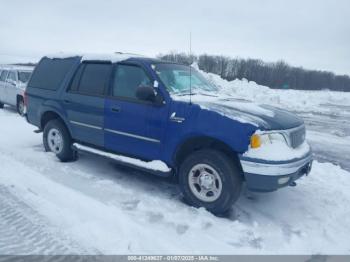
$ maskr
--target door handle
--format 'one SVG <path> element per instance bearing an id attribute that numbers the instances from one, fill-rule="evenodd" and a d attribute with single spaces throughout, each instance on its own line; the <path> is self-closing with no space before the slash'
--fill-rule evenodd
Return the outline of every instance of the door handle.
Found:
<path id="1" fill-rule="evenodd" d="M 72 102 L 69 100 L 64 100 L 64 103 L 68 104 Z"/>
<path id="2" fill-rule="evenodd" d="M 112 112 L 119 113 L 121 111 L 120 107 L 112 107 L 111 110 Z"/>

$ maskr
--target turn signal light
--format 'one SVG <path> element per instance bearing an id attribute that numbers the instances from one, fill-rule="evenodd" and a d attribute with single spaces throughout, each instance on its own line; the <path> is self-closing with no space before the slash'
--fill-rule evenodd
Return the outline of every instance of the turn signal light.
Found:
<path id="1" fill-rule="evenodd" d="M 259 135 L 255 134 L 251 136 L 250 143 L 251 148 L 259 148 L 261 145 L 261 139 Z"/>

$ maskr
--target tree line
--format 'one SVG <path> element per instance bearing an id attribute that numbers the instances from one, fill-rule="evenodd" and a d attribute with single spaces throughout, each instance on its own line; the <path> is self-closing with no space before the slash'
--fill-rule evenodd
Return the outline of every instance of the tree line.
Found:
<path id="1" fill-rule="evenodd" d="M 310 70 L 299 67 L 293 67 L 283 61 L 279 61 L 270 63 L 265 62 L 259 59 L 253 59 L 231 58 L 226 56 L 222 56 L 203 54 L 198 56 L 194 55 L 189 55 L 185 53 L 171 52 L 167 54 L 160 54 L 157 58 L 168 61 L 177 62 L 188 65 L 196 62 L 201 70 L 220 75 L 222 78 L 230 81 L 236 79 L 245 79 L 256 82 L 257 84 L 267 86 L 271 88 L 280 89 L 318 90 L 324 90 L 345 91 L 350 92 L 350 77 L 347 75 L 336 75 L 332 72 L 316 70 Z"/>

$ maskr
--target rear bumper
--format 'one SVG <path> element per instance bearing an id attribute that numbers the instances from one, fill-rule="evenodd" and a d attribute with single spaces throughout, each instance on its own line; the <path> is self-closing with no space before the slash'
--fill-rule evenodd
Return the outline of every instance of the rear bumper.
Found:
<path id="1" fill-rule="evenodd" d="M 248 189 L 255 191 L 266 192 L 274 191 L 282 187 L 288 186 L 301 177 L 308 174 L 311 170 L 312 164 L 312 153 L 311 151 L 302 158 L 286 161 L 267 161 L 255 159 L 250 159 L 241 157 L 241 163 L 245 178 Z"/>

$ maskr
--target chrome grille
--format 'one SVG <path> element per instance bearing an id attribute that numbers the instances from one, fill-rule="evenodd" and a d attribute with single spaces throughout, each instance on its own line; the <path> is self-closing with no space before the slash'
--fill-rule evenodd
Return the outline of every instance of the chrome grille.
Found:
<path id="1" fill-rule="evenodd" d="M 291 147 L 295 148 L 299 146 L 304 142 L 305 138 L 306 130 L 304 125 L 300 126 L 300 127 L 290 130 L 289 135 L 289 142 Z"/>

